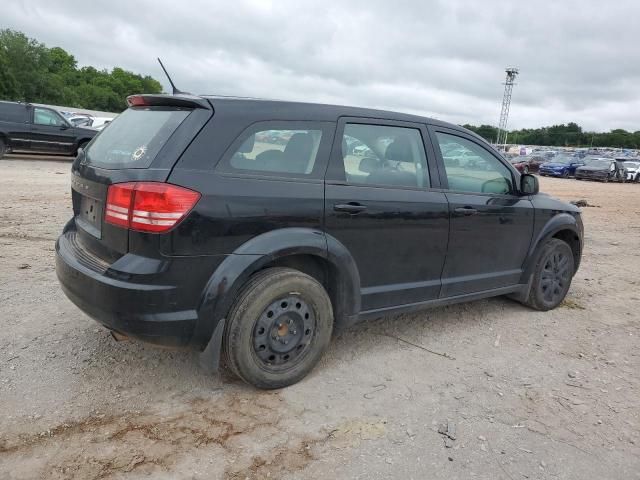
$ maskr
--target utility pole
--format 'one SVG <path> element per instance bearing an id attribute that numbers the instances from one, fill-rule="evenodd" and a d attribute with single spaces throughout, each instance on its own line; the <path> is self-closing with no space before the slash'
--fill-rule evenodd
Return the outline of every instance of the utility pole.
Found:
<path id="1" fill-rule="evenodd" d="M 505 88 L 503 98 L 498 130 L 497 147 L 502 146 L 503 151 L 506 146 L 508 132 L 507 129 L 507 124 L 513 88 L 515 79 L 519 72 L 518 68 L 513 67 L 509 67 L 505 69 L 506 75 Z"/>

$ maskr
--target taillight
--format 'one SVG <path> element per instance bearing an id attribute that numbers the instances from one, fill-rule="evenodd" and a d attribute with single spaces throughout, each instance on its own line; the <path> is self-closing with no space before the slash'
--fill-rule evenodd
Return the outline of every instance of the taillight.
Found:
<path id="1" fill-rule="evenodd" d="M 165 183 L 149 182 L 130 182 L 109 185 L 105 213 L 105 222 L 138 231 L 160 233 L 168 231 L 180 222 L 196 204 L 200 197 L 200 193 L 181 187 Z"/>

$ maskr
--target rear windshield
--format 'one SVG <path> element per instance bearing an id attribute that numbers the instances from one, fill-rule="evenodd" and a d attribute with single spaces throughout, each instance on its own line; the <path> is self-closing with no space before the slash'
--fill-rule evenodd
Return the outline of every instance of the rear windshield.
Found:
<path id="1" fill-rule="evenodd" d="M 137 107 L 127 109 L 110 123 L 89 145 L 86 150 L 86 163 L 102 168 L 110 169 L 131 168 L 147 168 L 172 134 L 191 112 L 191 110 L 155 107 Z"/>

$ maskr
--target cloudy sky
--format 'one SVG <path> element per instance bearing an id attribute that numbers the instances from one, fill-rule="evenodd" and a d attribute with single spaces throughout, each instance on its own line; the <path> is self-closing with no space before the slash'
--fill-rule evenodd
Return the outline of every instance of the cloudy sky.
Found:
<path id="1" fill-rule="evenodd" d="M 366 106 L 418 113 L 458 123 L 498 124 L 505 66 L 519 66 L 521 74 L 514 89 L 509 128 L 533 127 L 575 121 L 587 128 L 601 131 L 616 128 L 640 131 L 640 1 L 634 0 L 561 0 L 507 1 L 358 0 L 318 1 L 288 0 L 111 0 L 104 2 L 60 0 L 3 0 L 0 28 L 18 29 L 50 46 L 59 46 L 75 55 L 80 64 L 108 68 L 117 66 L 156 77 L 169 89 L 155 58 L 160 55 L 179 87 L 190 92 L 253 96 Z"/>

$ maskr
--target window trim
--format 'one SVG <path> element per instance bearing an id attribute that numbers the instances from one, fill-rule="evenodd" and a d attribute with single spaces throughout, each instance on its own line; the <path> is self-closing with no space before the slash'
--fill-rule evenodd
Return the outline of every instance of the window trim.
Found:
<path id="1" fill-rule="evenodd" d="M 432 136 L 434 147 L 439 168 L 441 172 L 441 178 L 442 190 L 451 193 L 482 196 L 507 198 L 520 197 L 519 187 L 519 173 L 507 160 L 502 157 L 490 147 L 488 148 L 472 136 L 462 131 L 448 128 L 433 124 L 429 124 L 428 127 L 429 132 Z M 447 173 L 439 143 L 437 139 L 437 133 L 441 133 L 461 138 L 470 142 L 481 148 L 503 165 L 511 175 L 513 190 L 511 193 L 503 194 L 484 192 L 475 192 L 449 189 Z"/>
<path id="2" fill-rule="evenodd" d="M 214 167 L 215 172 L 229 176 L 237 176 L 255 178 L 284 179 L 315 180 L 322 179 L 326 168 L 335 130 L 335 122 L 296 120 L 267 120 L 255 122 L 243 129 L 227 148 L 219 161 Z M 277 172 L 261 170 L 241 169 L 231 166 L 231 159 L 238 149 L 246 139 L 258 132 L 267 130 L 320 130 L 322 135 L 312 171 L 307 174 L 301 173 Z"/>
<path id="3" fill-rule="evenodd" d="M 380 118 L 343 116 L 338 118 L 336 133 L 334 137 L 330 160 L 325 179 L 328 184 L 370 188 L 379 188 L 421 191 L 437 191 L 441 189 L 441 184 L 439 168 L 435 160 L 436 156 L 426 124 Z M 342 154 L 342 142 L 346 124 L 359 124 L 375 126 L 407 128 L 418 130 L 422 141 L 429 178 L 425 178 L 425 184 L 428 180 L 431 185 L 422 187 L 413 187 L 397 185 L 356 183 L 347 181 Z"/>

